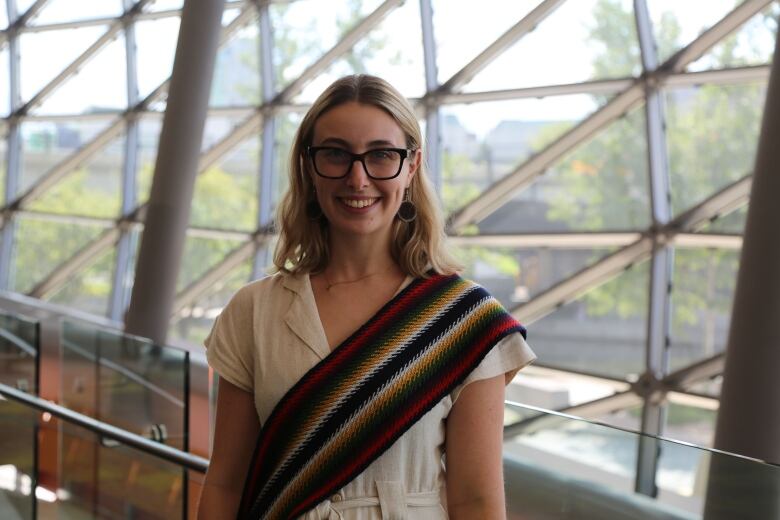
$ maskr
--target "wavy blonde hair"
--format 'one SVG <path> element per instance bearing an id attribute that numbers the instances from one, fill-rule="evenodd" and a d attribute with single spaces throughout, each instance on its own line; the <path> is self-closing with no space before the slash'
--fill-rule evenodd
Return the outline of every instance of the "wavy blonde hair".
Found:
<path id="1" fill-rule="evenodd" d="M 316 100 L 303 119 L 295 135 L 290 155 L 289 188 L 278 207 L 276 221 L 279 237 L 274 255 L 274 264 L 277 271 L 294 274 L 320 272 L 327 266 L 330 256 L 328 223 L 324 217 L 313 221 L 307 214 L 307 205 L 316 200 L 306 149 L 312 142 L 315 124 L 319 117 L 332 108 L 353 101 L 382 109 L 394 119 L 405 135 L 407 148 L 418 151 L 422 145 L 422 137 L 419 125 L 412 108 L 406 99 L 386 81 L 374 76 L 359 74 L 344 77 L 331 84 Z M 409 224 L 396 218 L 392 224 L 391 255 L 406 274 L 416 277 L 424 277 L 429 268 L 440 274 L 450 274 L 462 269 L 446 249 L 443 221 L 433 187 L 427 175 L 425 162 L 423 159 L 409 186 L 409 197 L 417 209 L 417 218 Z"/>

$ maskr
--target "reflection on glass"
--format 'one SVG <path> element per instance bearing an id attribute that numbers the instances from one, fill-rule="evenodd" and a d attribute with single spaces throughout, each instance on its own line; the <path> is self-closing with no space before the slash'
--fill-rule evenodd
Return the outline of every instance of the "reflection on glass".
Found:
<path id="1" fill-rule="evenodd" d="M 665 437 L 705 447 L 712 447 L 714 439 L 715 423 L 717 415 L 717 401 L 711 399 L 706 403 L 695 397 L 690 397 L 690 404 L 671 402 L 667 405 L 666 420 L 664 431 Z"/>
<path id="2" fill-rule="evenodd" d="M 771 4 L 760 13 L 752 18 L 736 31 L 728 36 L 700 58 L 687 67 L 687 71 L 696 71 L 755 65 L 770 64 L 772 59 L 780 14 L 780 4 L 775 3 Z"/>
<path id="3" fill-rule="evenodd" d="M 17 236 L 25 238 L 17 243 L 14 264 L 14 280 L 13 291 L 24 293 L 29 291 L 55 268 L 73 255 L 102 232 L 103 228 L 97 226 L 67 223 L 53 222 L 32 217 L 17 217 Z"/>
<path id="4" fill-rule="evenodd" d="M 644 113 L 641 107 L 612 123 L 590 140 L 576 148 L 548 170 L 530 186 L 479 224 L 480 232 L 487 233 L 626 230 L 643 228 L 649 225 L 649 207 L 647 158 Z"/>
<path id="5" fill-rule="evenodd" d="M 673 89 L 666 92 L 667 118 L 667 142 L 671 175 L 672 202 L 675 213 L 679 213 L 711 195 L 718 190 L 750 173 L 753 165 L 765 94 L 765 84 L 746 84 L 742 85 L 705 85 L 700 88 Z"/>
<path id="6" fill-rule="evenodd" d="M 0 313 L 0 383 L 5 384 L 34 395 L 38 393 L 37 382 L 37 364 L 39 345 L 39 330 L 36 323 L 11 314 Z"/>
<path id="7" fill-rule="evenodd" d="M 85 64 L 80 67 L 78 72 L 61 85 L 38 106 L 31 111 L 36 114 L 81 114 L 111 112 L 119 112 L 127 106 L 126 58 L 125 53 L 126 47 L 124 34 L 120 33 L 116 38 L 105 46 Z"/>
<path id="8" fill-rule="evenodd" d="M 71 0 L 49 0 L 37 16 L 32 21 L 33 25 L 44 25 L 58 23 L 78 21 L 117 16 L 121 15 L 123 11 L 121 0 L 80 0 L 78 3 Z"/>
<path id="9" fill-rule="evenodd" d="M 674 370 L 711 357 L 724 351 L 728 335 L 733 297 L 739 260 L 739 251 L 712 249 L 684 249 L 678 248 L 675 253 L 674 262 L 674 282 L 671 295 L 672 313 L 670 357 L 670 367 Z"/>
<path id="10" fill-rule="evenodd" d="M 471 0 L 432 0 L 434 34 L 436 39 L 438 78 L 440 84 L 445 82 L 507 30 L 514 25 L 533 9 L 540 2 L 533 0 L 518 0 L 511 2 L 500 0 L 482 0 L 476 10 Z"/>
<path id="11" fill-rule="evenodd" d="M 118 217 L 121 205 L 122 173 L 125 149 L 125 136 L 121 133 L 118 138 L 112 140 L 109 144 L 93 155 L 76 170 L 68 174 L 27 207 L 31 209 L 47 213 L 112 218 Z"/>
<path id="12" fill-rule="evenodd" d="M 641 72 L 640 51 L 636 33 L 633 6 L 631 0 L 622 0 L 606 2 L 602 0 L 581 0 L 574 2 L 566 2 L 546 18 L 531 32 L 527 34 L 478 74 L 463 90 L 474 92 L 582 82 L 590 80 L 620 77 L 635 76 Z M 560 45 L 560 36 L 566 34 L 566 45 Z M 494 37 L 499 35 L 492 26 L 487 26 Z"/>
<path id="13" fill-rule="evenodd" d="M 304 88 L 295 101 L 299 103 L 311 103 L 332 82 L 346 74 L 365 73 L 381 77 L 389 81 L 405 96 L 410 98 L 421 97 L 425 92 L 425 75 L 421 43 L 422 39 L 419 5 L 413 2 L 408 2 L 395 9 L 377 26 L 348 52 Z M 398 38 L 402 33 L 404 38 Z"/>
<path id="14" fill-rule="evenodd" d="M 76 121 L 23 121 L 20 130 L 22 137 L 20 193 L 25 191 L 40 178 L 61 162 L 91 141 L 115 119 L 111 115 L 104 120 Z"/>
<path id="15" fill-rule="evenodd" d="M 598 101 L 592 96 L 574 95 L 543 98 L 444 106 L 441 110 L 442 170 L 445 188 L 443 194 L 444 207 L 448 212 L 460 207 L 475 197 L 487 187 L 510 172 L 535 153 L 542 149 L 595 109 Z"/>
<path id="16" fill-rule="evenodd" d="M 20 51 L 20 70 L 21 92 L 23 101 L 28 101 L 42 88 L 69 65 L 102 35 L 106 32 L 108 26 L 97 26 L 72 29 L 40 32 L 22 32 L 19 37 Z"/>
<path id="17" fill-rule="evenodd" d="M 33 486 L 36 478 L 35 459 L 36 442 L 35 444 L 37 414 L 29 409 L 10 400 L 0 399 L 0 517 L 5 518 L 33 519 L 35 496 Z"/>
<path id="18" fill-rule="evenodd" d="M 529 340 L 538 356 L 538 364 L 555 368 L 569 369 L 625 379 L 632 374 L 641 374 L 644 370 L 644 354 L 646 338 L 647 294 L 649 264 L 645 261 L 628 269 L 609 281 L 589 291 L 583 296 L 558 308 L 550 314 L 530 325 L 529 330 Z"/>
<path id="19" fill-rule="evenodd" d="M 55 292 L 46 297 L 48 301 L 84 311 L 101 316 L 107 315 L 116 261 L 116 250 L 112 249 L 96 258 L 94 263 L 68 279 L 66 283 Z"/>

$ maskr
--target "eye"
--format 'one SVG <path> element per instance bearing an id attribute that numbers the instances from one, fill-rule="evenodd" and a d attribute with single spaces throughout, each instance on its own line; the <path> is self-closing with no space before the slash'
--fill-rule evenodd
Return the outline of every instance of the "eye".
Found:
<path id="1" fill-rule="evenodd" d="M 398 156 L 398 153 L 392 150 L 373 150 L 367 153 L 370 160 L 377 161 L 395 161 Z"/>
<path id="2" fill-rule="evenodd" d="M 327 148 L 320 150 L 319 154 L 322 154 L 322 157 L 330 161 L 342 161 L 347 160 L 348 156 L 347 152 L 341 149 L 335 148 Z"/>

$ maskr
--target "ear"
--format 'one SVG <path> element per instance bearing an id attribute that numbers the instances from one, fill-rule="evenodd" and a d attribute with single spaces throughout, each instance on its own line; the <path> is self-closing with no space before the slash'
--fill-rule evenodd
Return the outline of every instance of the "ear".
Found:
<path id="1" fill-rule="evenodd" d="M 411 180 L 418 171 L 420 167 L 422 161 L 423 153 L 422 148 L 419 148 L 413 152 L 409 160 L 409 180 L 411 183 Z"/>

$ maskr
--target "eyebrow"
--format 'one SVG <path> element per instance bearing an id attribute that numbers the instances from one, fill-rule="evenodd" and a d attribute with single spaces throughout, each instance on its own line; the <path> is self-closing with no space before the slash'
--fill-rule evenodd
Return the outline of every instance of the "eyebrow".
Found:
<path id="1" fill-rule="evenodd" d="M 352 147 L 351 143 L 343 139 L 335 137 L 330 137 L 323 140 L 320 144 L 321 145 L 333 144 L 342 146 L 350 150 Z M 378 139 L 380 140 L 373 140 L 367 143 L 367 147 L 398 147 L 390 141 L 386 140 Z"/>

